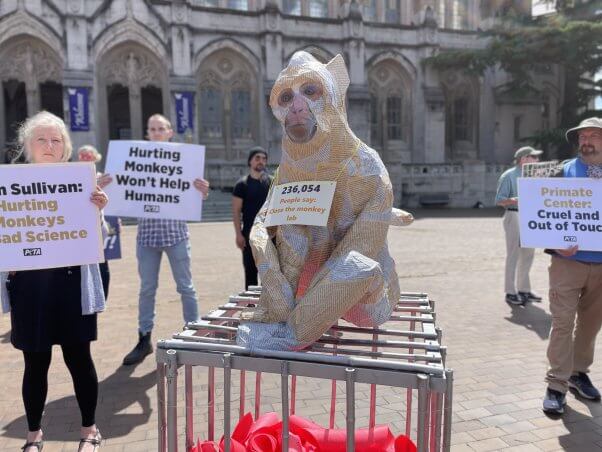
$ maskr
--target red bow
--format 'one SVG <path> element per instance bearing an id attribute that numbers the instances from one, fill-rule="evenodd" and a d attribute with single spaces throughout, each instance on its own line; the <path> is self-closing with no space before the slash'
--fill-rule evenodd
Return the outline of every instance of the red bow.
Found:
<path id="1" fill-rule="evenodd" d="M 254 422 L 250 412 L 240 419 L 231 436 L 231 452 L 280 452 L 282 447 L 282 424 L 277 413 L 271 412 L 261 416 Z M 345 452 L 346 446 L 346 431 L 341 429 L 326 429 L 308 420 L 298 416 L 292 415 L 289 419 L 289 451 L 298 452 Z M 355 432 L 355 447 L 358 452 L 416 452 L 416 446 L 407 436 L 401 435 L 394 437 L 388 426 L 378 426 L 373 429 L 360 429 Z M 225 450 L 223 436 L 218 445 L 213 441 L 198 441 L 196 445 L 189 449 L 189 452 L 221 452 Z"/>

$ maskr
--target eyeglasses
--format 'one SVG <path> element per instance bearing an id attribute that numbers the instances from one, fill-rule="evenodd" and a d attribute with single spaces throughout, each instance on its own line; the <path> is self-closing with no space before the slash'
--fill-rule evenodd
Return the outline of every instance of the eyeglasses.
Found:
<path id="1" fill-rule="evenodd" d="M 39 137 L 35 140 L 37 144 L 44 146 L 50 147 L 52 148 L 61 146 L 63 144 L 63 140 L 58 138 L 53 138 L 47 139 L 43 137 Z"/>

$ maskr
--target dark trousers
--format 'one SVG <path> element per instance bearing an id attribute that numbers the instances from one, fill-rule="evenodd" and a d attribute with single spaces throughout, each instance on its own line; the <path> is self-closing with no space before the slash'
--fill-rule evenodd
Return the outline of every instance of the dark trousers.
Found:
<path id="1" fill-rule="evenodd" d="M 61 346 L 65 363 L 72 377 L 76 397 L 80 410 L 83 427 L 89 427 L 95 424 L 95 415 L 98 393 L 98 379 L 90 351 L 90 342 L 85 342 L 78 344 Z M 35 431 L 40 430 L 42 416 L 48 389 L 48 370 L 50 365 L 52 352 L 48 350 L 43 352 L 30 352 L 24 351 L 25 367 L 23 378 L 22 393 L 29 431 Z"/>
<path id="2" fill-rule="evenodd" d="M 106 262 L 99 263 L 99 268 L 103 287 L 105 298 L 106 300 L 108 297 L 110 278 L 110 272 L 109 268 L 108 261 L 104 261 Z"/>
<path id="3" fill-rule="evenodd" d="M 249 233 L 242 232 L 245 238 L 245 247 L 242 252 L 243 256 L 243 264 L 245 272 L 245 288 L 247 288 L 251 285 L 258 285 L 258 271 L 252 254 L 251 247 L 249 241 Z"/>

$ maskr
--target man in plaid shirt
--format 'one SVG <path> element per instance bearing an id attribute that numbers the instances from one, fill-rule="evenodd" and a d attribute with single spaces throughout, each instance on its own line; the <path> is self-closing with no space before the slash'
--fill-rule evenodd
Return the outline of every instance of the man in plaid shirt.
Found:
<path id="1" fill-rule="evenodd" d="M 139 341 L 131 352 L 126 355 L 123 361 L 123 365 L 133 365 L 142 362 L 146 356 L 152 353 L 151 334 L 154 325 L 155 309 L 155 300 L 162 254 L 165 253 L 168 257 L 178 293 L 181 295 L 184 322 L 198 321 L 198 309 L 196 292 L 192 281 L 191 268 L 191 250 L 189 238 L 189 233 L 186 221 L 181 220 L 155 219 L 143 218 L 138 221 L 137 250 L 138 270 L 141 282 L 141 286 L 139 294 L 139 311 L 138 315 Z M 149 119 L 147 125 L 148 140 L 158 142 L 169 141 L 173 135 L 173 130 L 170 122 L 164 115 L 154 114 Z M 208 197 L 209 183 L 204 179 L 195 179 L 194 184 L 195 188 L 200 191 L 204 199 Z M 111 176 L 105 175 L 109 180 Z"/>

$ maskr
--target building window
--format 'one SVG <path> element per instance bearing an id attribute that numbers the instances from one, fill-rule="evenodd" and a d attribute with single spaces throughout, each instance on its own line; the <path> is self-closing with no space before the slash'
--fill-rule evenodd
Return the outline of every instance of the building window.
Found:
<path id="1" fill-rule="evenodd" d="M 386 0 L 385 17 L 385 23 L 399 23 L 400 15 L 399 0 Z"/>
<path id="2" fill-rule="evenodd" d="M 228 8 L 239 10 L 246 11 L 249 9 L 248 0 L 228 0 L 227 4 Z"/>
<path id="3" fill-rule="evenodd" d="M 379 137 L 379 100 L 377 96 L 371 93 L 370 98 L 370 139 L 373 146 L 378 144 L 382 145 L 381 141 Z"/>
<path id="4" fill-rule="evenodd" d="M 465 97 L 454 99 L 453 108 L 453 130 L 455 141 L 470 141 L 470 132 L 469 109 L 469 100 Z"/>
<path id="5" fill-rule="evenodd" d="M 470 19 L 469 16 L 469 4 L 468 0 L 454 0 L 453 5 L 453 29 L 465 29 L 469 28 Z"/>
<path id="6" fill-rule="evenodd" d="M 283 13 L 291 15 L 301 15 L 301 0 L 283 0 L 282 6 L 283 10 Z"/>
<path id="7" fill-rule="evenodd" d="M 522 138 L 521 128 L 522 122 L 522 115 L 518 115 L 514 117 L 513 132 L 513 136 L 514 142 L 520 142 Z"/>
<path id="8" fill-rule="evenodd" d="M 364 20 L 369 22 L 373 22 L 377 21 L 377 17 L 376 0 L 365 0 L 365 2 L 363 8 L 363 16 Z"/>
<path id="9" fill-rule="evenodd" d="M 251 96 L 249 91 L 245 90 L 236 90 L 232 92 L 232 134 L 234 138 L 252 138 L 251 102 Z"/>
<path id="10" fill-rule="evenodd" d="M 438 23 L 440 28 L 445 28 L 447 24 L 446 23 L 446 1 L 448 0 L 438 0 Z"/>
<path id="11" fill-rule="evenodd" d="M 386 107 L 387 129 L 387 138 L 390 140 L 402 140 L 402 100 L 400 96 L 391 96 L 386 99 Z"/>
<path id="12" fill-rule="evenodd" d="M 195 0 L 195 2 L 194 3 L 200 6 L 213 7 L 218 7 L 220 2 L 220 0 Z"/>
<path id="13" fill-rule="evenodd" d="M 328 0 L 309 0 L 309 16 L 314 17 L 328 17 Z"/>
<path id="14" fill-rule="evenodd" d="M 370 138 L 372 146 L 381 153 L 383 160 L 388 162 L 397 161 L 402 158 L 402 152 L 406 150 L 411 140 L 411 79 L 405 70 L 398 62 L 391 60 L 385 60 L 370 68 L 368 72 L 368 78 L 370 94 Z"/>
<path id="15" fill-rule="evenodd" d="M 598 94 L 595 101 L 594 102 L 594 108 L 597 110 L 602 110 L 602 94 Z M 596 75 L 595 79 L 598 84 L 602 83 L 602 68 Z"/>
<path id="16" fill-rule="evenodd" d="M 206 87 L 201 89 L 200 103 L 201 111 L 201 133 L 204 137 L 211 138 L 221 138 L 223 133 L 222 128 L 223 103 L 221 90 L 211 87 Z"/>

